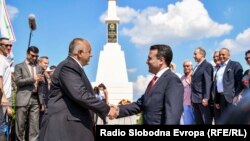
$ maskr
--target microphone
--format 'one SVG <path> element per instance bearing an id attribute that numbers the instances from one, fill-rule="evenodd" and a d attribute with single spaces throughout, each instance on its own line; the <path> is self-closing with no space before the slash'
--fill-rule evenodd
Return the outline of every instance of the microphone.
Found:
<path id="1" fill-rule="evenodd" d="M 29 24 L 29 26 L 32 31 L 35 30 L 36 30 L 36 26 L 35 15 L 34 14 L 30 14 L 28 18 Z"/>

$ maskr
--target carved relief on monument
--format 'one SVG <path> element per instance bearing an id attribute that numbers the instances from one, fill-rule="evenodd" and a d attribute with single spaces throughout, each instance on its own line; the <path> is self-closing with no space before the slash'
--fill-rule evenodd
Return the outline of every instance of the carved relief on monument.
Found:
<path id="1" fill-rule="evenodd" d="M 109 23 L 108 26 L 108 42 L 112 43 L 116 43 L 117 41 L 117 29 L 116 25 L 117 27 L 116 23 Z"/>

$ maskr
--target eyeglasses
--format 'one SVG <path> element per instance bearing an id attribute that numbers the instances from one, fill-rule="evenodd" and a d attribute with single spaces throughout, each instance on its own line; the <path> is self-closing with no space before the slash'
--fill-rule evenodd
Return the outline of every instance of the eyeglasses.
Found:
<path id="1" fill-rule="evenodd" d="M 250 57 L 245 57 L 245 61 L 246 60 L 250 59 Z"/>
<path id="2" fill-rule="evenodd" d="M 7 46 L 12 47 L 12 44 L 0 44 L 1 45 L 6 46 L 4 47 L 9 47 Z"/>
<path id="3" fill-rule="evenodd" d="M 190 67 L 192 65 L 183 65 L 183 67 Z"/>

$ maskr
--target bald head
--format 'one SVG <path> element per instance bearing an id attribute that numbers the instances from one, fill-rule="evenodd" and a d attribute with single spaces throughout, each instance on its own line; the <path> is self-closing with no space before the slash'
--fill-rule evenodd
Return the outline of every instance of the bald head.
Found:
<path id="1" fill-rule="evenodd" d="M 89 63 L 90 59 L 91 56 L 92 58 L 91 51 L 91 46 L 88 41 L 82 38 L 77 38 L 73 39 L 70 43 L 69 48 L 69 56 L 73 57 L 74 58 L 83 66 L 87 65 Z"/>
<path id="2" fill-rule="evenodd" d="M 90 47 L 91 49 L 91 47 L 88 41 L 82 38 L 77 38 L 73 39 L 70 43 L 69 48 L 69 55 L 71 56 L 78 53 L 78 52 L 82 50 L 83 51 L 88 50 Z"/>

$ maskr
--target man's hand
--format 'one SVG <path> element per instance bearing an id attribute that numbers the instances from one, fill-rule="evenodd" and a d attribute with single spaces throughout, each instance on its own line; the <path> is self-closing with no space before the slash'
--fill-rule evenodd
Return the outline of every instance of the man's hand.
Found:
<path id="1" fill-rule="evenodd" d="M 219 104 L 215 104 L 215 107 L 216 109 L 220 109 L 220 105 Z"/>
<path id="2" fill-rule="evenodd" d="M 208 99 L 202 99 L 202 104 L 203 106 L 207 106 L 208 104 Z"/>
<path id="3" fill-rule="evenodd" d="M 8 116 L 12 116 L 14 114 L 14 110 L 10 107 L 8 106 L 6 111 Z"/>
<path id="4" fill-rule="evenodd" d="M 119 107 L 112 105 L 110 105 L 110 110 L 108 116 L 110 120 L 117 118 L 119 114 Z"/>
<path id="5" fill-rule="evenodd" d="M 2 97 L 0 105 L 4 106 L 8 106 L 9 104 L 8 99 L 7 99 L 4 97 Z"/>

